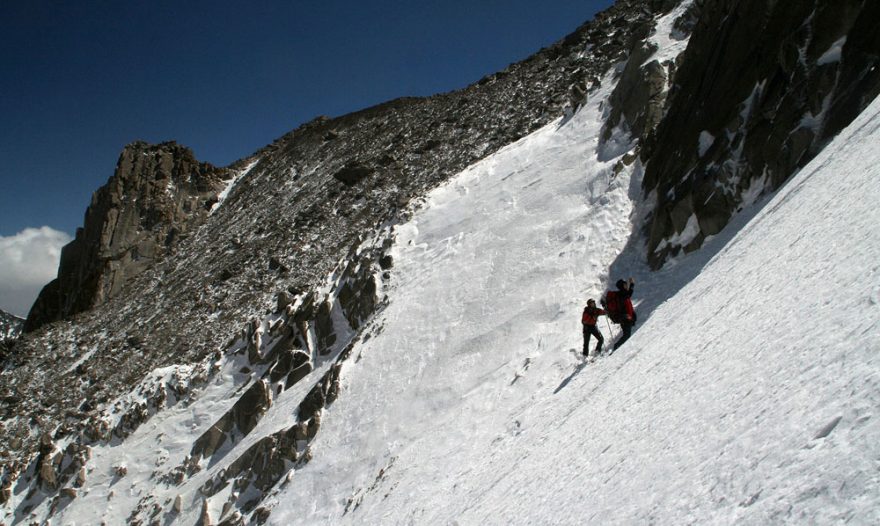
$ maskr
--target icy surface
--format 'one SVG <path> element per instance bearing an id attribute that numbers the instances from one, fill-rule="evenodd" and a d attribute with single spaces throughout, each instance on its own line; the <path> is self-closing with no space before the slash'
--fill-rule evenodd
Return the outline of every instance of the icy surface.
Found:
<path id="1" fill-rule="evenodd" d="M 315 443 L 315 460 L 293 478 L 271 505 L 273 524 L 310 523 L 536 524 L 541 523 L 877 523 L 880 519 L 880 444 L 878 351 L 880 347 L 880 213 L 875 205 L 880 199 L 880 100 L 872 106 L 777 194 L 748 208 L 729 232 L 649 278 L 635 251 L 626 250 L 611 268 L 636 275 L 641 324 L 630 341 L 612 356 L 579 368 L 569 349 L 580 349 L 579 312 L 587 296 L 597 297 L 607 278 L 605 272 L 630 236 L 632 205 L 627 172 L 610 179 L 609 165 L 595 162 L 598 109 L 588 106 L 565 125 L 548 127 L 470 169 L 431 195 L 424 209 L 399 231 L 395 278 L 382 334 L 357 349 L 363 359 L 344 366 L 344 393 L 326 415 L 324 428 Z"/>
<path id="2" fill-rule="evenodd" d="M 259 161 L 261 159 L 257 158 L 248 163 L 246 166 L 236 173 L 233 176 L 227 183 L 226 187 L 218 194 L 217 202 L 212 205 L 211 212 L 214 212 L 221 206 L 237 183 L 248 174 Z"/>

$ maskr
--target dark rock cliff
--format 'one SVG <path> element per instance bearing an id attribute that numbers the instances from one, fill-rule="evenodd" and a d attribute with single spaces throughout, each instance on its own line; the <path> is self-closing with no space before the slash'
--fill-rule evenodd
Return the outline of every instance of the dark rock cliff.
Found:
<path id="1" fill-rule="evenodd" d="M 127 146 L 120 155 L 114 175 L 94 195 L 85 215 L 84 226 L 78 229 L 74 240 L 63 248 L 58 277 L 44 288 L 31 309 L 24 327 L 25 332 L 32 331 L 47 323 L 68 317 L 101 304 L 120 293 L 128 281 L 174 250 L 181 237 L 203 221 L 228 175 L 228 170 L 197 161 L 189 149 L 170 142 L 157 145 L 136 142 Z"/>
<path id="2" fill-rule="evenodd" d="M 656 269 L 670 256 L 700 247 L 706 237 L 718 233 L 737 210 L 761 192 L 775 189 L 807 162 L 880 92 L 880 33 L 875 29 L 880 16 L 880 2 L 851 0 L 837 1 L 709 0 L 695 3 L 701 13 L 673 81 L 663 119 L 643 143 L 642 158 L 646 165 L 643 190 L 657 199 L 648 228 L 648 260 Z"/>

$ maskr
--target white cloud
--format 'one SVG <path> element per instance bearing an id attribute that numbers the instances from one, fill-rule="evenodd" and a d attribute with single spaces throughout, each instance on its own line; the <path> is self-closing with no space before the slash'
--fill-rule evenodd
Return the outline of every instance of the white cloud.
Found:
<path id="1" fill-rule="evenodd" d="M 56 277 L 60 258 L 61 248 L 73 239 L 67 234 L 45 226 L 40 228 L 28 228 L 15 235 L 6 237 L 0 236 L 0 308 L 16 315 L 25 316 L 33 303 L 42 287 Z"/>

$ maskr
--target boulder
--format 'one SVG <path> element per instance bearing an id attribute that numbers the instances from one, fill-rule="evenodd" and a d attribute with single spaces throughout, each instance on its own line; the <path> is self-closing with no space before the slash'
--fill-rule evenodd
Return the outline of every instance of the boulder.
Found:
<path id="1" fill-rule="evenodd" d="M 347 164 L 333 175 L 334 178 L 349 187 L 354 186 L 361 181 L 374 173 L 374 169 L 366 165 L 359 162 L 351 162 Z"/>

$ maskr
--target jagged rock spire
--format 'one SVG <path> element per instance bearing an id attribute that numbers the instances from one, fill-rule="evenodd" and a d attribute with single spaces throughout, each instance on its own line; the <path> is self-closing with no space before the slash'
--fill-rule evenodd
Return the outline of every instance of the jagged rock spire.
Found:
<path id="1" fill-rule="evenodd" d="M 174 249 L 177 240 L 206 217 L 210 205 L 214 203 L 228 171 L 196 160 L 191 150 L 173 142 L 152 145 L 139 141 L 130 144 L 123 149 L 114 174 L 103 187 L 96 191 L 86 212 L 83 226 L 77 230 L 75 239 L 63 248 L 58 277 L 42 290 L 25 323 L 25 331 L 32 331 L 45 324 L 91 308 L 120 293 L 128 280 Z"/>

